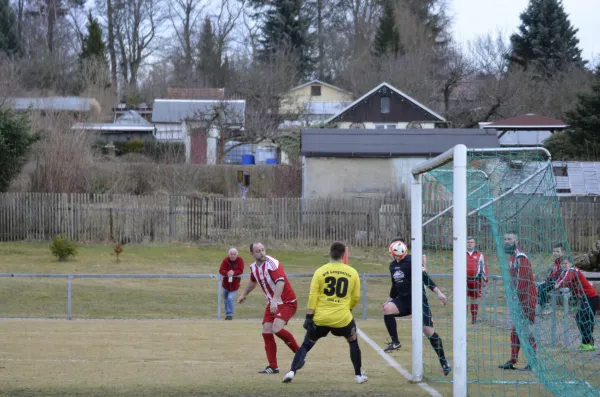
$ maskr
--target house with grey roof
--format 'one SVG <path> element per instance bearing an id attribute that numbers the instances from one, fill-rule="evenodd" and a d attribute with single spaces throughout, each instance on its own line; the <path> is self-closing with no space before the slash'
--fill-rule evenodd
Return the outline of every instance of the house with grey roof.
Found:
<path id="1" fill-rule="evenodd" d="M 497 131 L 499 140 L 501 146 L 506 147 L 540 146 L 556 131 L 565 130 L 568 126 L 565 122 L 541 115 L 533 113 L 530 113 L 492 122 L 483 122 L 479 123 L 481 129 L 493 129 Z"/>
<path id="2" fill-rule="evenodd" d="M 222 157 L 225 141 L 229 138 L 236 135 L 236 131 L 242 131 L 245 122 L 246 100 L 203 100 L 181 99 L 156 99 L 153 106 L 152 121 L 161 135 L 160 139 L 166 139 L 173 140 L 178 134 L 186 145 L 186 162 L 196 164 L 217 164 L 217 157 Z M 179 125 L 180 129 L 174 128 Z"/>
<path id="3" fill-rule="evenodd" d="M 30 109 L 35 112 L 39 112 L 43 115 L 52 113 L 57 114 L 69 114 L 77 118 L 88 117 L 95 117 L 99 115 L 101 111 L 101 107 L 99 103 L 96 99 L 71 96 L 69 97 L 62 97 L 56 96 L 54 97 L 25 97 L 13 98 L 9 100 L 14 110 L 19 111 L 24 111 Z"/>
<path id="4" fill-rule="evenodd" d="M 100 139 L 107 142 L 128 141 L 134 139 L 139 139 L 143 141 L 155 140 L 155 136 L 156 129 L 154 125 L 148 121 L 137 112 L 133 110 L 129 110 L 124 113 L 113 123 L 77 123 L 73 125 L 72 129 L 82 130 L 97 133 Z"/>
<path id="5" fill-rule="evenodd" d="M 470 148 L 499 147 L 496 130 L 466 129 L 372 129 L 308 128 L 301 131 L 301 153 L 303 164 L 303 181 L 302 192 L 303 198 L 317 198 L 330 197 L 345 198 L 370 197 L 394 193 L 408 196 L 411 182 L 411 168 L 428 159 L 432 158 L 461 143 Z"/>

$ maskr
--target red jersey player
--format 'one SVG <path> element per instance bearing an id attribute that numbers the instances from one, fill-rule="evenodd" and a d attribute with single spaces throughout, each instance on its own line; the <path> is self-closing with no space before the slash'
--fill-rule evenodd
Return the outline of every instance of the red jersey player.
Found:
<path id="1" fill-rule="evenodd" d="M 518 234 L 510 232 L 504 234 L 504 252 L 510 256 L 509 261 L 509 270 L 512 281 L 512 288 L 515 290 L 524 315 L 532 324 L 535 323 L 535 310 L 537 303 L 537 289 L 535 285 L 532 266 L 528 259 L 527 255 L 518 247 Z M 514 325 L 511 331 L 511 359 L 499 367 L 503 369 L 515 369 L 514 364 L 518 361 L 518 357 L 520 348 L 520 341 Z M 529 335 L 529 341 L 535 351 L 536 345 L 533 335 Z M 529 363 L 523 370 L 531 370 Z"/>
<path id="2" fill-rule="evenodd" d="M 256 261 L 250 266 L 250 281 L 244 292 L 238 298 L 238 304 L 244 302 L 249 293 L 256 288 L 259 283 L 268 302 L 265 310 L 263 320 L 263 336 L 268 363 L 267 367 L 258 373 L 275 374 L 279 373 L 277 361 L 277 346 L 274 338 L 276 334 L 294 353 L 300 348 L 292 334 L 283 328 L 294 315 L 297 309 L 297 301 L 295 293 L 291 286 L 281 263 L 273 257 L 266 255 L 264 245 L 260 243 L 252 243 L 250 247 L 250 251 Z"/>
<path id="3" fill-rule="evenodd" d="M 598 309 L 600 305 L 600 298 L 598 293 L 579 269 L 571 264 L 568 259 L 564 258 L 562 264 L 562 273 L 555 284 L 555 289 L 565 288 L 569 288 L 572 294 L 581 299 L 581 305 L 576 315 L 576 322 L 582 337 L 582 343 L 579 347 L 579 351 L 594 351 L 595 349 L 593 334 L 595 319 L 595 313 Z"/>
<path id="4" fill-rule="evenodd" d="M 561 265 L 563 253 L 563 247 L 561 243 L 558 243 L 553 246 L 553 255 L 555 260 L 551 268 L 545 281 L 538 286 L 538 303 L 540 307 L 542 315 L 550 314 L 553 310 L 547 307 L 548 299 L 548 295 L 554 288 L 556 282 L 562 271 Z"/>
<path id="5" fill-rule="evenodd" d="M 470 309 L 472 316 L 472 323 L 475 324 L 477 320 L 478 308 L 477 300 L 481 297 L 482 288 L 488 281 L 488 271 L 483 253 L 475 248 L 476 243 L 474 237 L 467 237 L 467 295 L 471 300 Z"/>

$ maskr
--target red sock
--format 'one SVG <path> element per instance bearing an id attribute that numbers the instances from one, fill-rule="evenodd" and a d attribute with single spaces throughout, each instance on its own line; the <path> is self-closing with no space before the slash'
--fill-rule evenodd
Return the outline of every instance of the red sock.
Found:
<path id="1" fill-rule="evenodd" d="M 478 307 L 478 303 L 471 303 L 470 305 L 470 309 L 472 316 L 472 322 L 475 322 L 477 319 Z"/>
<path id="2" fill-rule="evenodd" d="M 262 333 L 265 344 L 265 350 L 267 357 L 269 365 L 273 368 L 278 369 L 277 356 L 276 358 L 277 350 L 277 346 L 274 337 L 272 333 Z"/>
<path id="3" fill-rule="evenodd" d="M 520 348 L 520 341 L 515 329 L 514 328 L 511 332 L 511 360 L 514 364 L 518 361 L 518 357 Z"/>
<path id="4" fill-rule="evenodd" d="M 280 331 L 276 333 L 277 336 L 284 341 L 285 344 L 295 353 L 299 348 L 299 347 L 293 335 L 288 331 L 284 329 L 281 329 Z"/>
<path id="5" fill-rule="evenodd" d="M 537 347 L 535 339 L 533 335 L 530 335 L 529 340 L 530 343 L 534 350 L 535 353 L 537 351 Z"/>

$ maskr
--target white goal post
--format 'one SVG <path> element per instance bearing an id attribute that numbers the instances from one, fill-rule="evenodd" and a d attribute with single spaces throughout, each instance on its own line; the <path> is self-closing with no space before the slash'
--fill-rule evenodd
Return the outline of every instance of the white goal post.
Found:
<path id="1" fill-rule="evenodd" d="M 412 360 L 413 381 L 420 382 L 423 376 L 423 352 L 422 267 L 423 238 L 422 199 L 422 178 L 424 174 L 453 160 L 453 275 L 466 275 L 467 260 L 465 255 L 467 236 L 467 150 L 465 145 L 459 144 L 442 154 L 415 167 L 411 170 L 413 178 L 411 188 L 411 244 L 412 260 L 411 264 L 412 282 L 412 345 L 413 349 Z M 451 363 L 453 380 L 453 397 L 467 397 L 467 318 L 466 314 L 467 296 L 467 282 L 466 277 L 453 277 L 453 359 Z"/>
<path id="2" fill-rule="evenodd" d="M 423 325 L 422 290 L 423 280 L 422 275 L 423 227 L 452 209 L 453 215 L 452 230 L 453 248 L 453 287 L 452 294 L 453 354 L 452 367 L 453 397 L 467 397 L 467 279 L 466 275 L 467 265 L 466 251 L 467 231 L 467 218 L 515 191 L 546 170 L 552 164 L 550 153 L 544 147 L 492 148 L 468 149 L 465 145 L 459 144 L 445 152 L 412 168 L 411 201 L 411 240 L 412 260 L 411 264 L 412 280 L 412 338 L 413 350 L 412 361 L 413 381 L 420 382 L 423 377 Z M 548 159 L 544 165 L 506 191 L 469 212 L 467 205 L 468 194 L 467 179 L 468 152 L 482 153 L 487 152 L 542 152 Z M 422 188 L 423 174 L 440 167 L 452 162 L 453 185 L 452 190 L 452 205 L 428 220 L 423 220 L 423 207 Z M 471 172 L 481 172 L 487 180 L 489 175 L 480 170 L 471 170 Z M 476 193 L 481 187 L 474 190 L 471 194 Z"/>

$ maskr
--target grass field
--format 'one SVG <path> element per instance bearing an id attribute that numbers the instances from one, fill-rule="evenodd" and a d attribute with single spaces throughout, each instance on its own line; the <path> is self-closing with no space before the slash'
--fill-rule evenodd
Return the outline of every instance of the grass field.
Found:
<path id="1" fill-rule="evenodd" d="M 309 365 L 291 385 L 281 385 L 282 375 L 266 379 L 255 373 L 266 365 L 259 321 L 265 308 L 265 300 L 260 291 L 255 291 L 244 305 L 236 305 L 235 321 L 216 321 L 217 283 L 215 279 L 73 279 L 73 321 L 58 320 L 66 315 L 66 279 L 28 278 L 0 278 L 0 317 L 13 319 L 1 321 L 0 338 L 0 395 L 31 396 L 102 396 L 106 395 L 129 396 L 271 395 L 370 396 L 427 395 L 421 388 L 409 383 L 363 340 L 361 344 L 364 367 L 369 377 L 368 385 L 354 385 L 347 345 L 343 340 L 330 338 L 311 351 Z M 168 246 L 127 246 L 118 263 L 110 246 L 82 245 L 75 260 L 60 263 L 50 256 L 47 244 L 0 244 L 0 273 L 216 273 L 228 247 Z M 471 395 L 544 395 L 538 386 L 518 385 L 514 383 L 535 381 L 531 374 L 498 370 L 497 365 L 506 360 L 509 349 L 508 330 L 483 324 L 479 328 L 469 327 L 469 338 L 479 350 L 469 350 L 470 375 L 499 380 L 495 385 L 474 384 L 470 386 Z M 359 327 L 381 348 L 389 337 L 381 320 L 381 303 L 386 300 L 389 290 L 389 277 L 368 279 L 368 322 L 361 319 L 362 307 L 356 309 Z M 328 259 L 326 248 L 306 251 L 267 251 L 282 261 L 288 273 L 311 273 Z M 361 273 L 386 273 L 389 260 L 385 252 L 352 249 L 349 262 Z M 443 395 L 451 395 L 451 379 L 441 377 L 439 366 L 426 339 L 424 339 L 425 373 L 431 385 Z M 436 328 L 443 338 L 448 358 L 452 361 L 452 311 L 431 299 Z M 310 278 L 293 278 L 291 282 L 299 298 L 299 312 L 289 325 L 300 341 L 304 335 L 301 325 Z M 411 353 L 410 318 L 398 321 L 403 348 L 391 356 L 410 372 Z M 449 260 L 428 263 L 430 273 L 450 273 Z M 280 344 L 280 367 L 287 368 L 293 355 Z M 451 299 L 451 282 L 439 278 L 438 283 Z M 248 267 L 251 257 L 241 246 L 240 251 Z"/>

